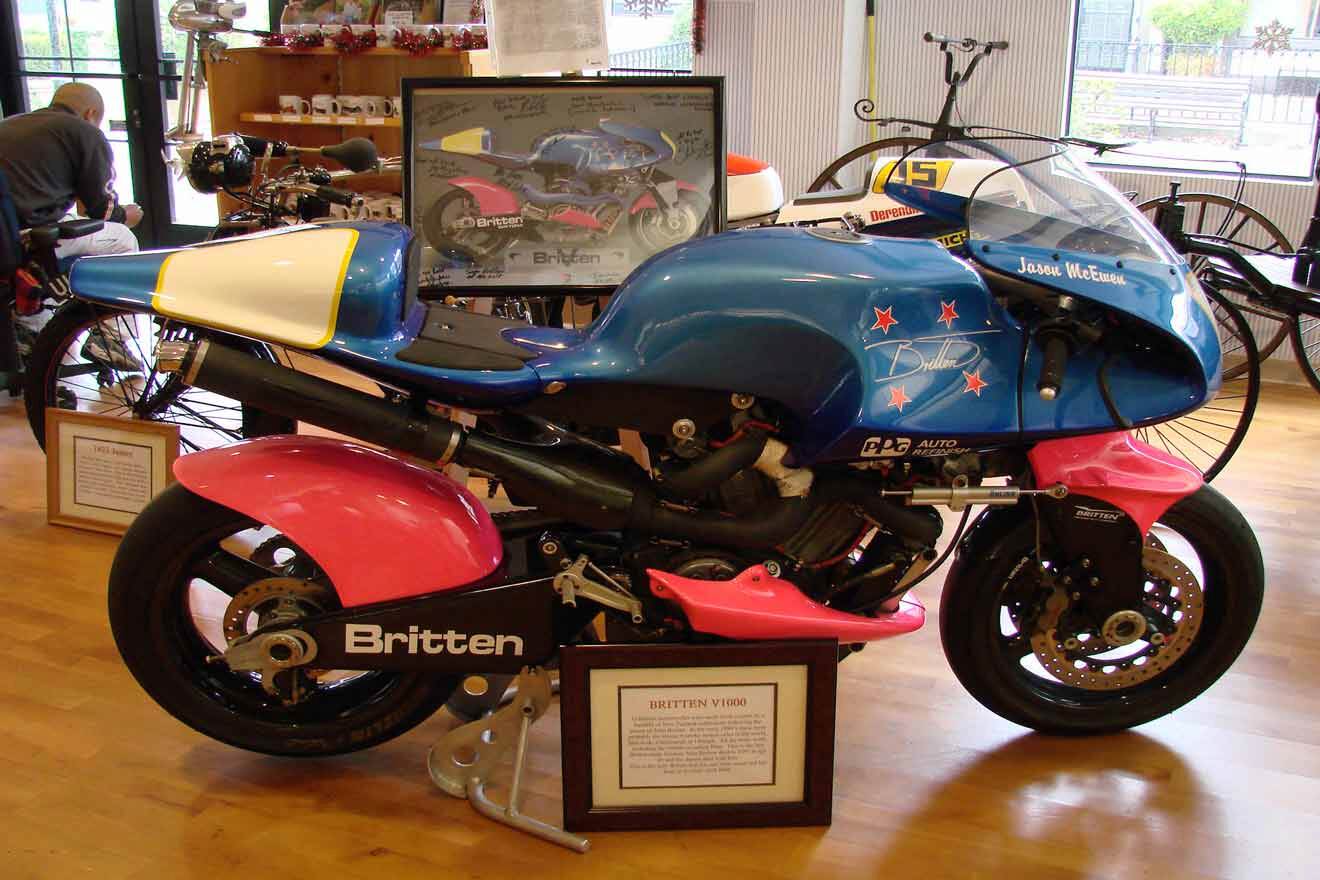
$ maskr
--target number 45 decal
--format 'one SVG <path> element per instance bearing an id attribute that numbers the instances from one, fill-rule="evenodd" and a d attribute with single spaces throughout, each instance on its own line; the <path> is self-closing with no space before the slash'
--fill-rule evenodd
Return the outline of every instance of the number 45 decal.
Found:
<path id="1" fill-rule="evenodd" d="M 941 190 L 953 165 L 953 160 L 905 160 L 893 173 L 892 180 L 897 183 L 904 183 L 909 185 Z M 890 173 L 897 163 L 894 159 L 880 167 L 875 175 L 872 191 L 877 194 L 884 194 L 884 184 L 890 180 Z"/>

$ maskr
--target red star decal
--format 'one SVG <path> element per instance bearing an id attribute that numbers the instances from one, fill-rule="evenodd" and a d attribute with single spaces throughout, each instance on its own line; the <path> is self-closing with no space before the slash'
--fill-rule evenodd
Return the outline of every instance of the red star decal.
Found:
<path id="1" fill-rule="evenodd" d="M 980 367 L 973 373 L 962 371 L 966 381 L 966 386 L 963 393 L 973 392 L 979 398 L 981 391 L 990 384 L 979 376 Z"/>
<path id="2" fill-rule="evenodd" d="M 941 302 L 942 311 L 938 321 L 944 323 L 950 330 L 954 320 L 959 317 L 955 309 L 956 305 L 956 300 L 950 303 Z"/>
<path id="3" fill-rule="evenodd" d="M 877 307 L 873 307 L 876 319 L 870 330 L 880 329 L 887 335 L 889 329 L 900 322 L 892 316 L 892 305 L 883 310 Z"/>
<path id="4" fill-rule="evenodd" d="M 913 400 L 905 394 L 904 386 L 899 386 L 890 389 L 890 399 L 887 407 L 896 407 L 901 413 L 905 404 Z"/>

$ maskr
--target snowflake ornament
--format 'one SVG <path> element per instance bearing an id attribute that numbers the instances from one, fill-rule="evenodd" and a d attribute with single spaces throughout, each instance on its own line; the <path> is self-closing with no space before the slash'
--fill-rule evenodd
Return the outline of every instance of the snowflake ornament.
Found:
<path id="1" fill-rule="evenodd" d="M 1252 45 L 1252 49 L 1264 49 L 1269 56 L 1278 51 L 1285 51 L 1292 48 L 1290 38 L 1295 28 L 1283 26 L 1279 20 L 1276 18 L 1267 25 L 1255 27 L 1256 39 Z"/>
<path id="2" fill-rule="evenodd" d="M 624 0 L 624 7 L 630 13 L 640 15 L 643 19 L 669 11 L 671 0 Z"/>

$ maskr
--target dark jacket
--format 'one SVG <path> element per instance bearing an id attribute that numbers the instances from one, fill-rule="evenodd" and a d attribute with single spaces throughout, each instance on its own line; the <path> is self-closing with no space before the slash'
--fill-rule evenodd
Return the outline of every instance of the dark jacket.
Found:
<path id="1" fill-rule="evenodd" d="M 0 169 L 7 177 L 21 225 L 26 227 L 55 222 L 62 218 L 76 199 L 81 201 L 89 217 L 123 222 L 124 210 L 118 206 L 114 186 L 113 158 L 109 144 L 100 130 L 63 105 L 56 105 L 0 120 Z"/>

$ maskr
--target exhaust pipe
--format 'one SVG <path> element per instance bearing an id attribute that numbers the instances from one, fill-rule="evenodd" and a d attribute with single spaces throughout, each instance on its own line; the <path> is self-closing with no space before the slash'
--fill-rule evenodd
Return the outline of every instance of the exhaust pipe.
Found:
<path id="1" fill-rule="evenodd" d="M 623 453 L 609 453 L 592 444 L 572 442 L 571 435 L 558 436 L 545 443 L 516 441 L 481 433 L 467 433 L 456 423 L 391 402 L 206 341 L 200 343 L 164 342 L 157 349 L 157 370 L 178 373 L 186 385 L 199 387 L 291 419 L 303 421 L 440 464 L 455 461 L 497 474 L 512 492 L 547 512 L 595 529 L 636 529 L 670 537 L 695 539 L 728 546 L 763 547 L 784 541 L 802 525 L 811 508 L 806 498 L 785 498 L 756 517 L 733 518 L 694 513 L 664 505 L 656 498 L 648 475 Z"/>

